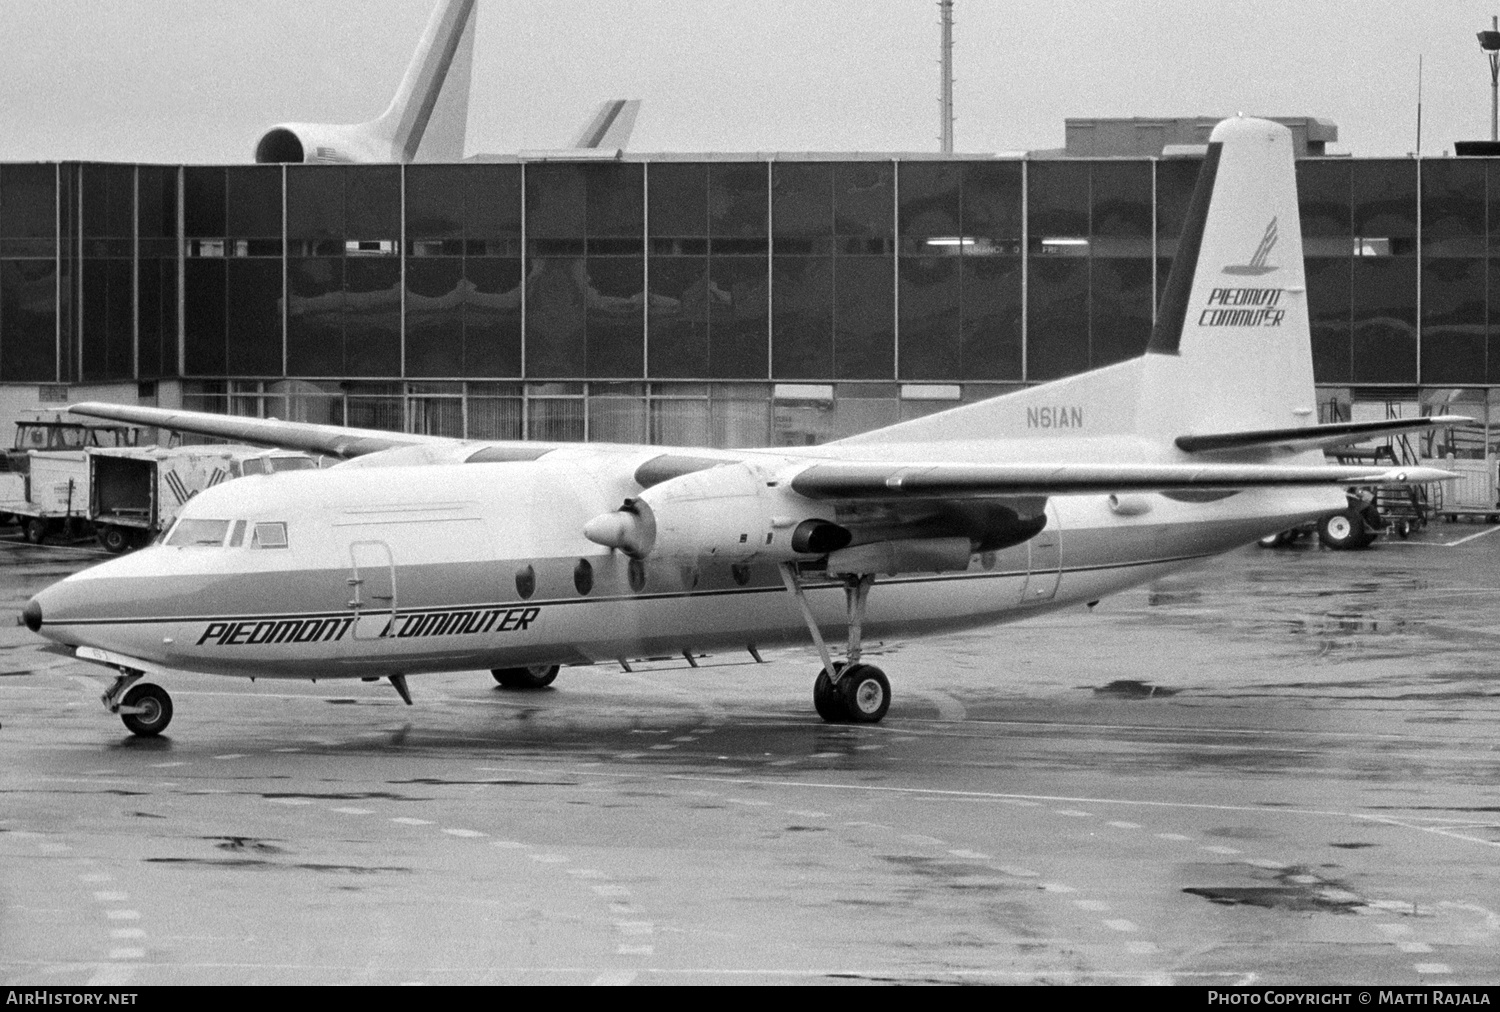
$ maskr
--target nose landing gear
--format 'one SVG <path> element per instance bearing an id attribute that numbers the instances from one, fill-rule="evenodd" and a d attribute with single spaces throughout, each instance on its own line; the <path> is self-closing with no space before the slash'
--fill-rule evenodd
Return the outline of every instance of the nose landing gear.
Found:
<path id="1" fill-rule="evenodd" d="M 818 714 L 828 723 L 878 723 L 887 713 L 891 700 L 891 691 L 888 679 L 878 667 L 860 662 L 862 650 L 862 626 L 867 598 L 875 577 L 870 574 L 851 574 L 843 577 L 848 618 L 848 639 L 844 661 L 834 661 L 817 625 L 798 579 L 795 564 L 785 563 L 779 567 L 785 586 L 796 599 L 823 664 L 814 684 L 813 699 Z"/>
<path id="2" fill-rule="evenodd" d="M 122 671 L 110 688 L 101 698 L 106 710 L 120 716 L 127 729 L 137 736 L 152 737 L 160 734 L 172 720 L 173 708 L 170 696 L 165 689 L 151 683 L 136 684 L 144 675 L 140 671 Z"/>

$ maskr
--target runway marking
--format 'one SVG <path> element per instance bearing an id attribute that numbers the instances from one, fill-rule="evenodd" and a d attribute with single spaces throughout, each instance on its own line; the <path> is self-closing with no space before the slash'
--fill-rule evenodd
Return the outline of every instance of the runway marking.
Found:
<path id="1" fill-rule="evenodd" d="M 1112 827 L 1121 829 L 1134 830 L 1143 828 L 1141 824 L 1125 821 L 1111 821 L 1106 824 Z"/>
<path id="2" fill-rule="evenodd" d="M 1429 944 L 1421 942 L 1398 942 L 1396 944 L 1399 951 L 1408 954 L 1424 954 L 1434 952 L 1433 947 Z"/>
<path id="3" fill-rule="evenodd" d="M 668 744 L 660 744 L 649 746 L 649 750 L 657 750 L 659 751 L 676 749 L 678 746 L 674 744 L 666 743 Z"/>
<path id="4" fill-rule="evenodd" d="M 670 740 L 678 743 L 693 742 L 698 739 L 694 736 L 689 735 L 683 736 L 676 737 Z"/>
<path id="5" fill-rule="evenodd" d="M 976 851 L 964 849 L 952 849 L 947 852 L 953 856 L 969 860 L 976 860 L 987 861 L 992 859 L 991 855 Z"/>
<path id="6" fill-rule="evenodd" d="M 373 814 L 372 810 L 354 807 L 335 807 L 330 810 L 338 813 L 352 815 L 364 815 Z"/>
<path id="7" fill-rule="evenodd" d="M 128 939 L 141 938 L 145 936 L 144 930 L 137 928 L 124 928 L 120 929 L 115 929 L 110 932 L 110 937 L 117 939 Z"/>
<path id="8" fill-rule="evenodd" d="M 939 846 L 945 845 L 946 841 L 934 837 L 917 834 L 905 834 L 900 838 L 908 842 L 920 845 Z"/>
<path id="9" fill-rule="evenodd" d="M 602 879 L 607 877 L 605 873 L 597 869 L 585 868 L 571 868 L 566 870 L 566 874 L 582 879 Z"/>
<path id="10" fill-rule="evenodd" d="M 432 821 L 409 817 L 395 817 L 390 819 L 393 823 L 412 826 L 418 826 L 431 825 Z"/>
<path id="11" fill-rule="evenodd" d="M 611 971 L 600 975 L 591 982 L 591 986 L 628 986 L 637 978 L 637 971 Z"/>
<path id="12" fill-rule="evenodd" d="M 811 810 L 793 809 L 787 809 L 787 814 L 789 814 L 805 818 L 828 818 L 831 814 L 824 812 Z"/>
<path id="13" fill-rule="evenodd" d="M 1137 955 L 1148 955 L 1156 953 L 1158 950 L 1157 944 L 1147 941 L 1137 941 L 1133 940 L 1126 943 L 1126 948 L 1128 952 Z"/>
<path id="14" fill-rule="evenodd" d="M 312 800 L 300 798 L 271 798 L 266 800 L 270 803 L 288 806 L 307 806 L 313 804 Z"/>
<path id="15" fill-rule="evenodd" d="M 211 758 L 217 760 L 230 760 L 247 757 L 246 754 L 234 753 L 216 755 Z"/>
<path id="16" fill-rule="evenodd" d="M 1074 905 L 1083 910 L 1094 912 L 1107 912 L 1112 909 L 1109 903 L 1103 901 L 1083 899 L 1072 901 Z"/>
<path id="17" fill-rule="evenodd" d="M 631 945 L 621 944 L 617 950 L 617 954 L 624 955 L 639 955 L 648 956 L 654 954 L 654 946 L 650 945 Z"/>
<path id="18" fill-rule="evenodd" d="M 484 832 L 463 828 L 443 828 L 442 832 L 456 837 L 465 838 L 475 838 L 487 836 Z"/>
<path id="19" fill-rule="evenodd" d="M 844 753 L 836 752 L 818 752 L 810 755 L 809 758 L 814 759 L 837 758 L 843 757 Z"/>
<path id="20" fill-rule="evenodd" d="M 1054 809 L 1053 814 L 1070 817 L 1093 818 L 1092 813 L 1078 810 L 1068 809 Z"/>
<path id="21" fill-rule="evenodd" d="M 138 920 L 141 916 L 138 911 L 125 909 L 111 910 L 106 912 L 106 917 L 111 920 Z"/>
<path id="22" fill-rule="evenodd" d="M 274 753 L 295 753 L 304 751 L 304 749 L 297 747 L 282 747 L 270 750 Z"/>
<path id="23" fill-rule="evenodd" d="M 146 953 L 144 949 L 128 947 L 110 949 L 108 953 L 108 958 L 112 960 L 126 960 L 143 959 Z"/>
<path id="24" fill-rule="evenodd" d="M 1199 848 L 1204 851 L 1228 856 L 1243 853 L 1239 850 L 1228 846 L 1206 845 Z"/>
<path id="25" fill-rule="evenodd" d="M 1454 973 L 1449 965 L 1444 963 L 1430 962 L 1432 963 L 1418 963 L 1413 966 L 1418 974 L 1430 974 L 1437 975 Z"/>
<path id="26" fill-rule="evenodd" d="M 1075 888 L 1062 883 L 1043 883 L 1038 887 L 1047 892 L 1065 894 L 1069 894 L 1077 891 Z"/>
<path id="27" fill-rule="evenodd" d="M 93 893 L 94 899 L 99 902 L 124 902 L 129 898 L 127 893 L 118 891 L 98 891 Z"/>
<path id="28" fill-rule="evenodd" d="M 1176 841 L 1191 841 L 1192 837 L 1186 835 L 1174 833 L 1159 833 L 1155 836 L 1160 839 Z"/>
<path id="29" fill-rule="evenodd" d="M 1246 859 L 1245 863 L 1252 866 L 1269 870 L 1281 870 L 1289 867 L 1286 864 L 1272 860 L 1251 858 L 1252 859 Z"/>
<path id="30" fill-rule="evenodd" d="M 1121 932 L 1134 932 L 1139 930 L 1138 926 L 1129 920 L 1123 919 L 1111 919 L 1102 922 L 1105 926 L 1113 930 Z"/>
<path id="31" fill-rule="evenodd" d="M 1017 866 L 1003 865 L 995 865 L 994 869 L 1012 877 L 1033 878 L 1040 877 L 1040 873 L 1031 869 Z"/>

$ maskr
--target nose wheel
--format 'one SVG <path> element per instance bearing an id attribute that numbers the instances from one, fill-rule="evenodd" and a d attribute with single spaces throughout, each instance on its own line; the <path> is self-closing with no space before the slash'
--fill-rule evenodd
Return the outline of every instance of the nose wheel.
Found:
<path id="1" fill-rule="evenodd" d="M 124 671 L 101 698 L 106 709 L 120 716 L 127 729 L 137 736 L 153 737 L 165 730 L 172 718 L 173 708 L 170 696 L 165 689 L 151 683 L 136 684 L 143 675 L 137 671 Z"/>
<path id="2" fill-rule="evenodd" d="M 860 662 L 863 618 L 869 591 L 874 581 L 873 574 L 852 574 L 844 577 L 848 623 L 848 640 L 845 660 L 834 661 L 818 627 L 799 581 L 795 565 L 788 563 L 780 567 L 784 583 L 797 601 L 823 664 L 814 684 L 813 699 L 816 711 L 827 723 L 878 723 L 886 714 L 892 701 L 889 680 L 878 667 Z"/>

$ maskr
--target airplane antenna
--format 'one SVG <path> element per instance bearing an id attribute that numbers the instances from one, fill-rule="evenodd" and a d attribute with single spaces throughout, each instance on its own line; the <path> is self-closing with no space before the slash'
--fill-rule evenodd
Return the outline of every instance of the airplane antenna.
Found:
<path id="1" fill-rule="evenodd" d="M 941 69 L 940 94 L 941 119 L 940 126 L 940 152 L 950 155 L 954 149 L 953 74 L 952 52 L 953 48 L 953 0 L 938 0 L 941 30 L 940 49 L 940 65 Z"/>

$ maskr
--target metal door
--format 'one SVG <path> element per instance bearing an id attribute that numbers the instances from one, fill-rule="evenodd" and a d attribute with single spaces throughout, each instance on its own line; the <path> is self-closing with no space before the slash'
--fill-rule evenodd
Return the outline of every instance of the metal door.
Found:
<path id="1" fill-rule="evenodd" d="M 347 582 L 349 589 L 348 607 L 355 613 L 354 639 L 369 640 L 392 636 L 398 611 L 395 570 L 391 550 L 384 541 L 361 541 L 350 544 L 352 570 Z"/>
<path id="2" fill-rule="evenodd" d="M 1029 576 L 1026 584 L 1024 604 L 1036 604 L 1050 601 L 1055 598 L 1059 583 L 1062 558 L 1062 530 L 1055 503 L 1049 501 L 1046 508 L 1047 526 L 1027 543 L 1029 550 Z"/>

